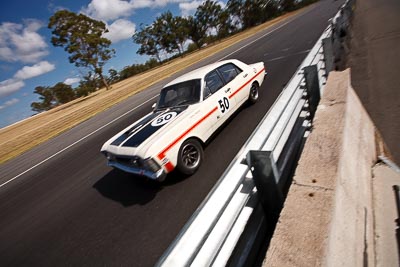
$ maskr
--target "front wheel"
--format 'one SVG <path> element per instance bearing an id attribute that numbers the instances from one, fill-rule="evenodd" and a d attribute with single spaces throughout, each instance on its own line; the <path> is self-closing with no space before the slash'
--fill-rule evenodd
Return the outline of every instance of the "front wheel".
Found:
<path id="1" fill-rule="evenodd" d="M 203 149 L 200 143 L 195 139 L 189 139 L 184 142 L 179 150 L 177 168 L 180 173 L 187 175 L 191 175 L 195 173 L 200 166 L 203 159 L 204 155 Z"/>
<path id="2" fill-rule="evenodd" d="M 259 85 L 257 83 L 253 83 L 251 87 L 249 96 L 248 101 L 252 104 L 256 103 L 258 101 L 259 95 Z"/>

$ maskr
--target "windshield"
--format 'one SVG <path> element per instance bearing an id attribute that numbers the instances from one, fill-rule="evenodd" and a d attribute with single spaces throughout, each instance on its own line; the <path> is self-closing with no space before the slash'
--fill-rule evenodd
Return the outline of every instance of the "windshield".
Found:
<path id="1" fill-rule="evenodd" d="M 200 79 L 194 79 L 196 80 L 191 80 L 176 84 L 166 87 L 161 90 L 160 97 L 157 108 L 160 109 L 166 108 L 183 105 L 193 104 L 199 102 L 200 98 Z"/>

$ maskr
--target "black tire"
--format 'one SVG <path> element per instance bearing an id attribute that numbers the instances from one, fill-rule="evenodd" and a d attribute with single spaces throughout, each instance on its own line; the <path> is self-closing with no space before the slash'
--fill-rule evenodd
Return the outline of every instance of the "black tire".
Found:
<path id="1" fill-rule="evenodd" d="M 259 87 L 258 83 L 253 83 L 251 87 L 249 97 L 248 99 L 249 103 L 253 104 L 257 102 L 259 97 Z"/>
<path id="2" fill-rule="evenodd" d="M 185 175 L 191 175 L 195 173 L 200 166 L 203 160 L 204 154 L 202 146 L 196 139 L 187 139 L 182 145 L 179 150 L 177 168 L 179 172 Z"/>

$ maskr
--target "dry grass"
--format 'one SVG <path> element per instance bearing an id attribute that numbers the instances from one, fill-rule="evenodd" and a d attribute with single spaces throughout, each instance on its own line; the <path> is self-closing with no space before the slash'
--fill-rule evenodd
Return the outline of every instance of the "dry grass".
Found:
<path id="1" fill-rule="evenodd" d="M 280 17 L 268 22 L 228 38 L 218 43 L 201 50 L 188 55 L 183 58 L 176 59 L 153 70 L 132 77 L 112 85 L 112 90 L 101 89 L 87 97 L 78 99 L 10 126 L 0 129 L 0 163 L 3 163 L 42 143 L 105 110 L 119 102 L 176 73 L 205 58 L 215 54 L 220 51 L 269 27 L 276 23 L 301 11 L 299 10 Z"/>

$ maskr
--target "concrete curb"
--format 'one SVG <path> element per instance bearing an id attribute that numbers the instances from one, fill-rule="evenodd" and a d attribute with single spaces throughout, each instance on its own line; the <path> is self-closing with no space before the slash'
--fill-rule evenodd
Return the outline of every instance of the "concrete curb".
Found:
<path id="1" fill-rule="evenodd" d="M 371 168 L 375 164 L 381 149 L 384 145 L 377 138 L 375 127 L 350 84 L 350 69 L 340 72 L 331 72 L 323 95 L 315 116 L 312 131 L 307 140 L 302 154 L 288 195 L 263 265 L 265 266 L 357 266 L 374 265 L 374 233 L 372 193 L 372 175 Z"/>
<path id="2" fill-rule="evenodd" d="M 399 248 L 398 243 L 400 232 L 398 224 L 399 222 L 399 217 L 398 210 L 396 206 L 396 200 L 393 186 L 400 186 L 400 172 L 391 165 L 381 162 L 374 166 L 373 171 L 373 191 L 374 213 L 374 223 L 375 227 L 374 236 L 376 257 L 375 260 L 375 266 L 380 266 L 384 267 L 389 266 L 399 266 Z"/>

